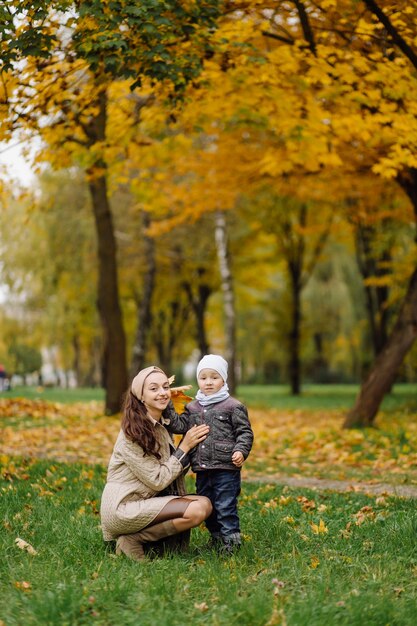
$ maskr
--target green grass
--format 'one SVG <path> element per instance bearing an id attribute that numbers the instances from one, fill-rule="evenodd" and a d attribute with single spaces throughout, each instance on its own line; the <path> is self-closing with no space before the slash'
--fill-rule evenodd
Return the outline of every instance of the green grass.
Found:
<path id="1" fill-rule="evenodd" d="M 205 548 L 208 533 L 201 529 L 193 530 L 189 553 L 137 563 L 115 556 L 111 548 L 103 543 L 99 526 L 98 506 L 105 477 L 105 468 L 53 463 L 49 461 L 11 462 L 3 458 L 4 464 L 0 486 L 0 513 L 3 525 L 0 541 L 0 619 L 8 626 L 73 626 L 78 625 L 125 626 L 181 626 L 185 623 L 222 626 L 259 626 L 282 623 L 284 615 L 288 626 L 320 626 L 327 624 L 380 626 L 384 624 L 407 626 L 414 624 L 417 601 L 417 517 L 415 501 L 390 498 L 376 500 L 359 493 L 341 494 L 288 489 L 273 485 L 245 484 L 240 502 L 240 513 L 245 542 L 239 554 L 231 558 L 219 557 Z M 15 546 L 15 537 L 22 537 L 39 552 L 33 556 Z M 321 518 L 329 532 L 314 534 L 310 523 L 318 525 Z M 31 583 L 28 590 L 23 589 L 22 582 Z"/>
<path id="2" fill-rule="evenodd" d="M 359 385 L 349 384 L 325 384 L 320 385 L 303 385 L 302 392 L 299 396 L 291 395 L 289 387 L 284 385 L 239 385 L 236 396 L 248 406 L 263 408 L 314 410 L 348 409 L 353 406 L 359 389 Z M 393 387 L 392 392 L 385 397 L 381 406 L 382 410 L 400 410 L 417 411 L 417 384 L 398 384 Z"/>
<path id="3" fill-rule="evenodd" d="M 347 384 L 323 384 L 321 385 L 304 385 L 300 396 L 292 396 L 289 387 L 285 385 L 240 385 L 235 395 L 248 406 L 264 408 L 320 410 L 330 409 L 349 409 L 353 404 L 359 389 L 359 385 Z M 30 399 L 41 399 L 54 402 L 68 403 L 89 401 L 93 400 L 100 401 L 104 400 L 104 390 L 96 388 L 67 389 L 57 388 L 17 387 L 12 390 L 1 394 L 0 398 L 24 397 Z M 417 384 L 396 384 L 392 392 L 385 397 L 381 407 L 384 410 L 400 410 L 417 411 Z M 193 382 L 193 394 L 198 389 Z"/>
<path id="4" fill-rule="evenodd" d="M 104 400 L 104 390 L 100 388 L 82 388 L 68 389 L 56 387 L 43 387 L 19 386 L 0 394 L 0 398 L 12 398 L 23 397 L 32 400 L 43 400 L 51 402 L 67 403 L 96 401 L 100 401 Z"/>

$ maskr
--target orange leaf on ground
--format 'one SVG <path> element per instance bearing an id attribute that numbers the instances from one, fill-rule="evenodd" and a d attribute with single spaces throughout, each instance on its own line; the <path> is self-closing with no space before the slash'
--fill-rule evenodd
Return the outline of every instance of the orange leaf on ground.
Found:
<path id="1" fill-rule="evenodd" d="M 26 581 L 15 581 L 14 586 L 18 589 L 20 589 L 27 592 L 31 590 L 31 583 Z"/>

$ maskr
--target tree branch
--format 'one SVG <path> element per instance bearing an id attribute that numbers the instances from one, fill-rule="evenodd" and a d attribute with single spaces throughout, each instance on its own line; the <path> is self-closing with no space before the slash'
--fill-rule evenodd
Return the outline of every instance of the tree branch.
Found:
<path id="1" fill-rule="evenodd" d="M 308 44 L 310 49 L 314 56 L 316 56 L 316 46 L 313 31 L 311 27 L 306 9 L 302 1 L 300 0 L 294 0 L 294 3 L 297 9 L 300 19 L 301 26 L 303 31 L 304 37 Z"/>
<path id="2" fill-rule="evenodd" d="M 403 38 L 394 26 L 387 15 L 385 14 L 374 0 L 362 0 L 370 12 L 372 12 L 385 27 L 392 40 L 395 44 L 404 54 L 410 61 L 417 70 L 417 55 Z"/>
<path id="3" fill-rule="evenodd" d="M 262 35 L 288 44 L 290 45 L 294 45 L 295 41 L 289 38 L 273 33 L 269 31 L 262 31 Z"/>

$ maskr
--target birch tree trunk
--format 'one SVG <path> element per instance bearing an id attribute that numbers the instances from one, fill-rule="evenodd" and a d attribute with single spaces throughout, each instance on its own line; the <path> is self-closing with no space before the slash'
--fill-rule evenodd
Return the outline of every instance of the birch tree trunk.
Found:
<path id="1" fill-rule="evenodd" d="M 224 212 L 220 211 L 216 213 L 215 222 L 215 240 L 219 265 L 224 305 L 226 346 L 225 353 L 225 357 L 229 364 L 228 385 L 231 393 L 235 393 L 236 385 L 236 321 L 235 302 L 233 281 L 228 244 L 226 219 Z"/>

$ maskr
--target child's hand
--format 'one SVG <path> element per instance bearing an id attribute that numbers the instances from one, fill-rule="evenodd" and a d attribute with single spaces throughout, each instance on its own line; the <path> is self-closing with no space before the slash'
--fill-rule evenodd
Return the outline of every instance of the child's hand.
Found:
<path id="1" fill-rule="evenodd" d="M 235 466 L 240 467 L 243 465 L 245 459 L 241 451 L 235 451 L 232 456 L 232 461 Z"/>

